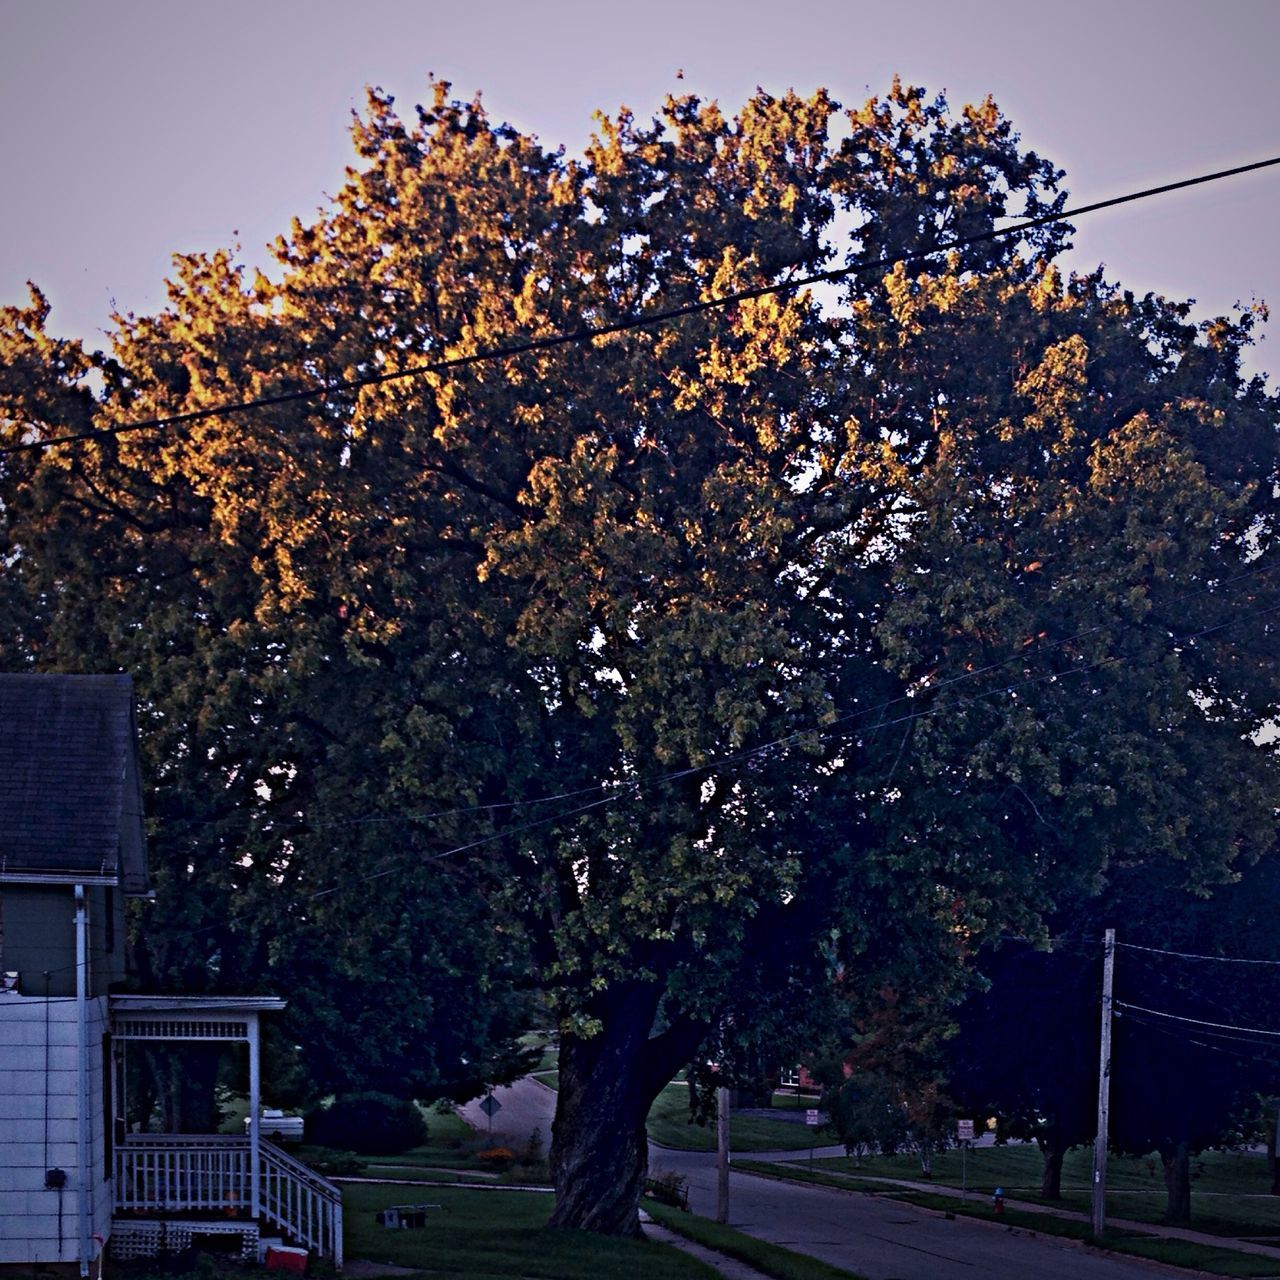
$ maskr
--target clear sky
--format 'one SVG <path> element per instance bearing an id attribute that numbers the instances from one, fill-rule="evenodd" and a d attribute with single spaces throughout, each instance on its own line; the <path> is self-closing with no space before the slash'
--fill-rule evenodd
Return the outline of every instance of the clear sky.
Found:
<path id="1" fill-rule="evenodd" d="M 427 73 L 450 80 L 458 97 L 481 91 L 490 113 L 575 152 L 589 137 L 592 110 L 629 105 L 641 118 L 652 114 L 668 91 L 695 92 L 733 111 L 754 88 L 811 90 L 821 84 L 848 106 L 888 87 L 892 75 L 947 93 L 954 107 L 992 93 L 1032 146 L 1065 169 L 1073 204 L 1280 154 L 1280 0 L 1022 0 L 921 0 L 897 4 L 859 0 L 656 0 L 628 5 L 572 0 L 366 0 L 112 0 L 0 0 L 0 303 L 22 302 L 29 277 L 51 297 L 53 330 L 101 345 L 112 306 L 141 313 L 161 307 L 170 254 L 242 243 L 244 260 L 265 266 L 263 247 L 296 214 L 306 219 L 336 190 L 352 157 L 346 130 L 367 83 L 392 91 L 405 112 L 425 98 Z M 1089 269 L 1101 262 L 1126 287 L 1197 299 L 1201 316 L 1259 296 L 1280 312 L 1280 168 L 1081 220 L 1071 265 Z M 1280 336 L 1271 336 L 1253 362 L 1280 382 Z"/>

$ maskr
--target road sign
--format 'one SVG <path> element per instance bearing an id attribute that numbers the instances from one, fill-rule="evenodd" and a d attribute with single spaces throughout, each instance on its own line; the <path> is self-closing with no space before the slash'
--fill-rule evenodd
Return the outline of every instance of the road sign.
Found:
<path id="1" fill-rule="evenodd" d="M 502 1104 L 492 1095 L 488 1095 L 480 1102 L 480 1107 L 491 1120 L 493 1115 L 502 1109 Z"/>
<path id="2" fill-rule="evenodd" d="M 805 1121 L 806 1125 L 815 1126 L 820 1123 L 820 1111 L 816 1109 L 806 1109 L 805 1116 Z"/>
<path id="3" fill-rule="evenodd" d="M 957 1121 L 957 1136 L 960 1141 L 974 1141 L 975 1132 L 975 1127 L 973 1119 L 962 1119 Z"/>

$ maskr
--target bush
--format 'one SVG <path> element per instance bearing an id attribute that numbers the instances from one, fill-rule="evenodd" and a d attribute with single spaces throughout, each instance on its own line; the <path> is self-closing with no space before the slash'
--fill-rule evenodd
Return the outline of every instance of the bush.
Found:
<path id="1" fill-rule="evenodd" d="M 369 1092 L 344 1096 L 308 1117 L 308 1132 L 313 1143 L 369 1155 L 396 1155 L 423 1144 L 427 1141 L 427 1125 L 417 1106 L 411 1102 L 386 1094 Z"/>
<path id="2" fill-rule="evenodd" d="M 644 1195 L 660 1203 L 688 1211 L 689 1207 L 688 1199 L 687 1178 L 673 1171 L 665 1171 L 645 1178 Z"/>
<path id="3" fill-rule="evenodd" d="M 325 1177 L 358 1176 L 365 1172 L 367 1167 L 366 1162 L 352 1151 L 334 1150 L 330 1149 L 314 1150 L 309 1148 L 299 1153 L 300 1157 L 309 1168 Z"/>

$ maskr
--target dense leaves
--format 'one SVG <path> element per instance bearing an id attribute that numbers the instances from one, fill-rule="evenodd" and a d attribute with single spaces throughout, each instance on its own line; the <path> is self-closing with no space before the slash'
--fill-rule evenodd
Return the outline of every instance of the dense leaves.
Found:
<path id="1" fill-rule="evenodd" d="M 1051 260 L 1069 233 L 1061 225 L 851 277 L 831 305 L 795 288 L 651 327 L 417 377 L 353 384 L 444 358 L 804 277 L 845 253 L 855 265 L 992 229 L 1002 216 L 1059 207 L 1058 172 L 1029 154 L 990 101 L 957 116 L 898 83 L 828 139 L 833 101 L 758 93 L 734 120 L 695 98 L 669 99 L 653 123 L 606 117 L 581 161 L 552 153 L 440 86 L 410 124 L 377 92 L 353 132 L 359 159 L 328 211 L 277 241 L 278 277 L 249 279 L 228 254 L 179 258 L 165 310 L 122 319 L 106 357 L 46 337 L 44 300 L 2 317 L 4 432 L 13 441 L 327 383 L 325 395 L 68 449 L 3 455 L 4 663 L 48 669 L 129 668 L 142 689 L 161 893 L 142 946 L 148 980 L 243 988 L 271 980 L 296 992 L 295 1023 L 334 1065 L 325 1085 L 461 1086 L 528 983 L 552 1000 L 562 1036 L 560 1105 L 552 1152 L 560 1225 L 634 1232 L 648 1103 L 677 1066 L 704 1050 L 727 1065 L 804 1035 L 827 1002 L 922 984 L 938 998 L 978 938 L 1005 927 L 1030 932 L 1060 897 L 1155 861 L 1202 890 L 1269 845 L 1278 784 L 1273 755 L 1249 736 L 1278 710 L 1274 658 L 1276 402 L 1238 370 L 1251 316 L 1196 329 L 1179 306 L 1125 294 L 1099 276 L 1063 280 Z"/>

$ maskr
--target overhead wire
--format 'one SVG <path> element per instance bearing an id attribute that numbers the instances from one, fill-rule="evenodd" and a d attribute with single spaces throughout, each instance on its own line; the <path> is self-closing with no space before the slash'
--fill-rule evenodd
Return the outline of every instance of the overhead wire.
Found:
<path id="1" fill-rule="evenodd" d="M 1280 1040 L 1280 1030 L 1274 1030 L 1208 1021 L 1115 1000 L 1113 1004 L 1115 1009 L 1135 1012 L 1208 1030 L 1250 1034 Z"/>
<path id="2" fill-rule="evenodd" d="M 126 433 L 165 429 L 204 420 L 343 393 L 425 375 L 449 373 L 464 368 L 664 324 L 687 317 L 809 287 L 840 282 L 854 276 L 900 265 L 913 265 L 962 248 L 1018 236 L 1032 230 L 1131 203 L 1280 165 L 1278 156 L 1022 220 L 1008 226 L 954 238 L 926 249 L 884 256 L 870 262 L 850 264 L 780 282 L 746 288 L 643 315 L 630 315 L 613 321 L 504 344 L 386 372 L 323 381 L 266 396 L 232 402 L 0 447 L 0 456 L 113 438 Z"/>
<path id="3" fill-rule="evenodd" d="M 1135 951 L 1168 956 L 1200 962 L 1207 962 L 1275 967 L 1280 967 L 1280 959 L 1258 959 L 1239 957 L 1191 953 L 1162 948 L 1151 947 L 1117 941 L 1114 946 Z"/>

